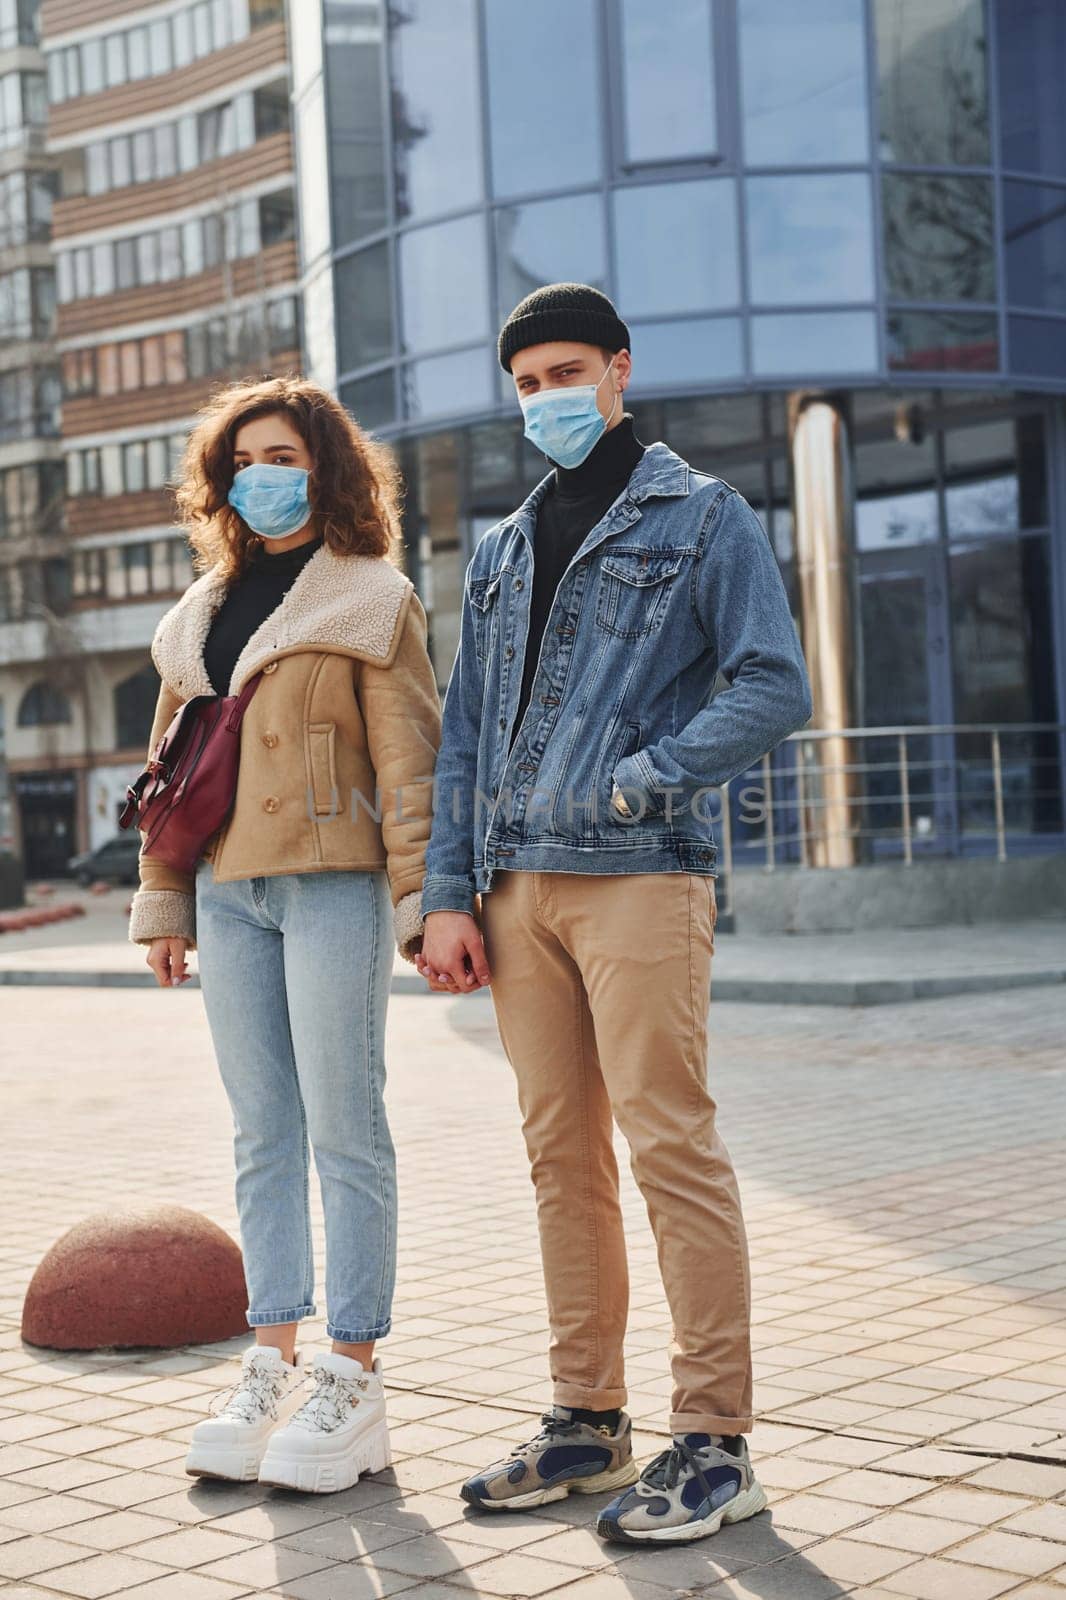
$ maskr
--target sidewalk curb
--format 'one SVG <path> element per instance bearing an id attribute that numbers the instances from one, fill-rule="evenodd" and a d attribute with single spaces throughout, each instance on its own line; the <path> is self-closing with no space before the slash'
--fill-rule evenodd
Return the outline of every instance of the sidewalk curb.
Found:
<path id="1" fill-rule="evenodd" d="M 976 993 L 983 994 L 1066 983 L 1066 967 L 1020 972 L 961 975 L 957 977 L 841 980 L 713 978 L 712 995 L 713 1001 L 773 1005 L 827 1005 L 841 1007 L 869 1007 Z M 65 986 L 118 988 L 159 987 L 151 972 L 0 969 L 0 986 L 54 987 Z M 392 978 L 391 993 L 437 999 L 421 977 L 403 974 Z M 200 988 L 199 975 L 193 974 L 181 988 Z M 468 998 L 490 998 L 484 988 Z"/>

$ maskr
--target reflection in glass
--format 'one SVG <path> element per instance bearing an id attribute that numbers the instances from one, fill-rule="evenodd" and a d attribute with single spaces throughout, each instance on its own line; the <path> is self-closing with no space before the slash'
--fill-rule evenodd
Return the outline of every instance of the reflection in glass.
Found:
<path id="1" fill-rule="evenodd" d="M 484 8 L 488 62 L 493 193 L 502 196 L 597 181 L 601 174 L 601 110 L 599 102 L 599 51 L 594 0 L 537 0 L 536 5 L 514 5 L 493 0 Z"/>
<path id="2" fill-rule="evenodd" d="M 489 293 L 484 214 L 479 214 L 401 234 L 400 239 L 400 265 L 403 307 L 404 348 L 412 352 L 488 338 Z"/>
<path id="3" fill-rule="evenodd" d="M 475 0 L 453 0 L 443 7 L 438 0 L 409 0 L 390 9 L 391 57 L 394 82 L 392 109 L 395 206 L 399 221 L 476 206 L 483 198 L 477 20 Z"/>
<path id="4" fill-rule="evenodd" d="M 873 300 L 874 290 L 870 180 L 866 174 L 762 176 L 747 180 L 749 239 L 749 272 L 752 302 L 765 305 L 851 303 Z"/>
<path id="5" fill-rule="evenodd" d="M 388 358 L 392 354 L 393 326 L 388 246 L 384 242 L 337 261 L 335 287 L 338 329 L 338 359 L 340 371 L 344 372 Z"/>
<path id="6" fill-rule="evenodd" d="M 857 442 L 854 453 L 856 486 L 856 543 L 862 552 L 937 540 L 939 528 L 934 437 L 928 434 L 919 444 L 901 443 L 893 437 Z"/>
<path id="7" fill-rule="evenodd" d="M 1066 188 L 1007 181 L 1003 185 L 1003 218 L 1008 304 L 1066 311 Z"/>
<path id="8" fill-rule="evenodd" d="M 893 312 L 887 317 L 888 363 L 890 370 L 937 371 L 996 371 L 999 365 L 998 329 L 996 316 L 946 310 L 938 312 Z"/>
<path id="9" fill-rule="evenodd" d="M 929 677 L 929 621 L 925 573 L 890 572 L 865 574 L 860 585 L 863 673 L 863 724 L 867 727 L 893 727 L 929 724 L 932 719 Z M 896 737 L 881 736 L 858 741 L 853 758 L 866 762 L 864 825 L 876 836 L 902 831 L 903 817 Z M 934 836 L 937 824 L 931 739 L 927 734 L 907 735 L 908 780 L 911 826 L 918 839 Z"/>
<path id="10" fill-rule="evenodd" d="M 944 437 L 947 523 L 950 535 L 1006 532 L 1048 525 L 1047 473 L 1042 415 L 1036 414 L 949 430 Z"/>
<path id="11" fill-rule="evenodd" d="M 341 385 L 339 391 L 340 400 L 364 430 L 371 430 L 393 421 L 396 415 L 396 408 L 393 370 L 391 368 Z"/>
<path id="12" fill-rule="evenodd" d="M 718 150 L 718 141 L 712 30 L 712 7 L 707 0 L 658 0 L 651 6 L 644 0 L 620 0 L 623 97 L 626 165 L 665 162 L 696 156 L 712 157 Z"/>
<path id="13" fill-rule="evenodd" d="M 1063 64 L 1066 60 L 1066 10 L 1060 0 L 993 0 L 997 24 L 998 64 L 1002 163 L 1011 170 L 1066 178 L 1066 98 L 1063 94 Z"/>
<path id="14" fill-rule="evenodd" d="M 382 73 L 383 28 L 378 0 L 324 0 L 324 40 L 328 64 L 329 175 L 332 193 L 333 243 L 336 248 L 357 240 L 384 227 L 387 219 L 383 134 Z"/>
<path id="15" fill-rule="evenodd" d="M 922 301 L 994 301 L 996 297 L 993 189 L 991 179 L 937 174 L 914 175 L 885 172 L 882 181 L 887 293 L 891 298 Z"/>
<path id="16" fill-rule="evenodd" d="M 877 342 L 875 316 L 872 312 L 820 313 L 763 314 L 752 317 L 752 357 L 754 373 L 759 376 L 811 376 L 866 373 L 877 367 Z"/>
<path id="17" fill-rule="evenodd" d="M 498 308 L 501 321 L 531 291 L 551 282 L 576 281 L 606 289 L 607 266 L 601 195 L 595 193 L 500 208 L 495 214 L 497 250 Z"/>
<path id="18" fill-rule="evenodd" d="M 878 58 L 881 155 L 883 160 L 918 165 L 988 165 L 990 161 L 986 45 L 982 0 L 875 0 Z"/>
<path id="19" fill-rule="evenodd" d="M 711 179 L 693 182 L 632 186 L 613 191 L 613 214 L 619 300 L 628 318 L 733 307 L 740 298 L 735 182 L 730 179 Z"/>
<path id="20" fill-rule="evenodd" d="M 688 399 L 665 403 L 663 435 L 682 457 L 702 470 L 713 470 L 713 463 L 724 450 L 757 446 L 763 437 L 761 398 L 752 394 Z"/>
<path id="21" fill-rule="evenodd" d="M 738 318 L 718 317 L 631 325 L 633 344 L 633 388 L 638 391 L 644 388 L 704 384 L 710 387 L 744 375 L 744 360 L 741 324 Z"/>
<path id="22" fill-rule="evenodd" d="M 956 719 L 961 722 L 1000 722 L 1054 720 L 1053 643 L 1049 610 L 1051 587 L 1046 536 L 1035 536 L 1012 540 L 995 540 L 954 547 L 950 558 Z"/>
<path id="23" fill-rule="evenodd" d="M 868 117 L 866 95 L 866 46 L 863 8 L 850 0 L 808 0 L 800 7 L 792 0 L 739 0 L 744 159 L 749 166 L 772 165 L 844 164 L 868 160 Z"/>
<path id="24" fill-rule="evenodd" d="M 1010 731 L 1009 723 L 1058 721 L 1054 684 L 1054 645 L 1050 610 L 1052 589 L 1047 537 L 1038 536 L 1015 540 L 1002 539 L 954 548 L 951 556 L 952 658 L 957 721 L 968 723 L 1006 723 L 1000 737 L 1004 816 L 1007 827 L 1028 833 L 1060 832 L 1064 823 L 1059 743 L 1053 734 Z M 957 739 L 960 803 L 964 831 L 992 835 L 996 826 L 992 754 L 988 734 L 974 734 Z"/>
<path id="25" fill-rule="evenodd" d="M 1020 316 L 1009 318 L 1008 327 L 1011 372 L 1061 380 L 1066 368 L 1066 320 Z"/>
<path id="26" fill-rule="evenodd" d="M 489 354 L 484 348 L 479 348 L 432 357 L 412 363 L 403 370 L 402 381 L 405 415 L 413 419 L 435 416 L 448 416 L 487 410 L 492 404 L 492 387 L 489 368 Z"/>

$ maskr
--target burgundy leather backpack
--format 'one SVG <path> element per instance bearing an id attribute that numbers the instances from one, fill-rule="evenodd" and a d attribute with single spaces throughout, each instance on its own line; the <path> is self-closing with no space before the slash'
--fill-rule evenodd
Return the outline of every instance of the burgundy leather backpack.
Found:
<path id="1" fill-rule="evenodd" d="M 239 763 L 240 731 L 244 713 L 263 676 L 259 671 L 250 678 L 237 696 L 196 695 L 180 706 L 158 742 L 144 771 L 127 790 L 127 799 L 118 823 L 123 830 L 135 823 L 146 836 L 140 856 L 163 862 L 181 872 L 192 873 L 207 841 L 224 823 L 234 803 Z"/>

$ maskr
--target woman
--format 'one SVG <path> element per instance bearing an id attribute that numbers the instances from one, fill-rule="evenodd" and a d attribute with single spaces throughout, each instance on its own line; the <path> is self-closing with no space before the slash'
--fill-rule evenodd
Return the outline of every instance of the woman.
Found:
<path id="1" fill-rule="evenodd" d="M 233 808 L 190 876 L 142 857 L 129 930 L 163 987 L 186 982 L 186 952 L 197 947 L 205 1010 L 235 1126 L 236 1194 L 255 1346 L 245 1352 L 240 1383 L 216 1413 L 196 1426 L 185 1466 L 190 1474 L 274 1483 L 317 1492 L 340 1490 L 391 1461 L 376 1341 L 390 1331 L 396 1243 L 395 1162 L 383 1098 L 383 1037 L 395 942 L 410 961 L 421 945 L 420 893 L 431 823 L 433 770 L 440 736 L 440 703 L 427 648 L 426 614 L 410 582 L 390 560 L 399 482 L 387 450 L 366 437 L 332 395 L 303 379 L 283 378 L 228 386 L 203 410 L 189 441 L 177 501 L 203 571 L 156 627 L 151 653 L 162 680 L 149 746 L 151 751 L 180 704 L 196 694 L 236 694 L 254 672 L 264 673 L 241 725 L 239 775 Z M 327 1331 L 334 1346 L 305 1369 L 295 1345 L 297 1323 L 316 1312 L 308 1192 L 308 1140 L 315 1157 L 325 1217 Z"/>

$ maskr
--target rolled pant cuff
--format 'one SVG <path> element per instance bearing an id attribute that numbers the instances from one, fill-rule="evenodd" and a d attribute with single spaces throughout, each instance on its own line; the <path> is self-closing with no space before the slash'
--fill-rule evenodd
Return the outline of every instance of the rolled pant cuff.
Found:
<path id="1" fill-rule="evenodd" d="M 670 1419 L 671 1432 L 676 1436 L 688 1433 L 703 1433 L 716 1434 L 728 1437 L 751 1432 L 754 1426 L 753 1416 L 739 1417 L 728 1417 L 712 1413 L 691 1413 L 672 1413 Z"/>
<path id="2" fill-rule="evenodd" d="M 577 1408 L 601 1411 L 620 1409 L 627 1403 L 627 1390 L 623 1387 L 613 1388 L 593 1388 L 560 1382 L 553 1384 L 553 1399 L 556 1404 L 570 1408 Z"/>
<path id="3" fill-rule="evenodd" d="M 352 1331 L 343 1329 L 327 1321 L 326 1328 L 327 1335 L 332 1339 L 338 1342 L 350 1344 L 360 1344 L 374 1342 L 386 1336 L 391 1331 L 391 1318 L 369 1329 Z"/>
<path id="4" fill-rule="evenodd" d="M 312 1302 L 304 1305 L 278 1310 L 255 1312 L 249 1310 L 246 1315 L 249 1327 L 280 1325 L 293 1323 L 316 1314 L 316 1307 Z"/>

